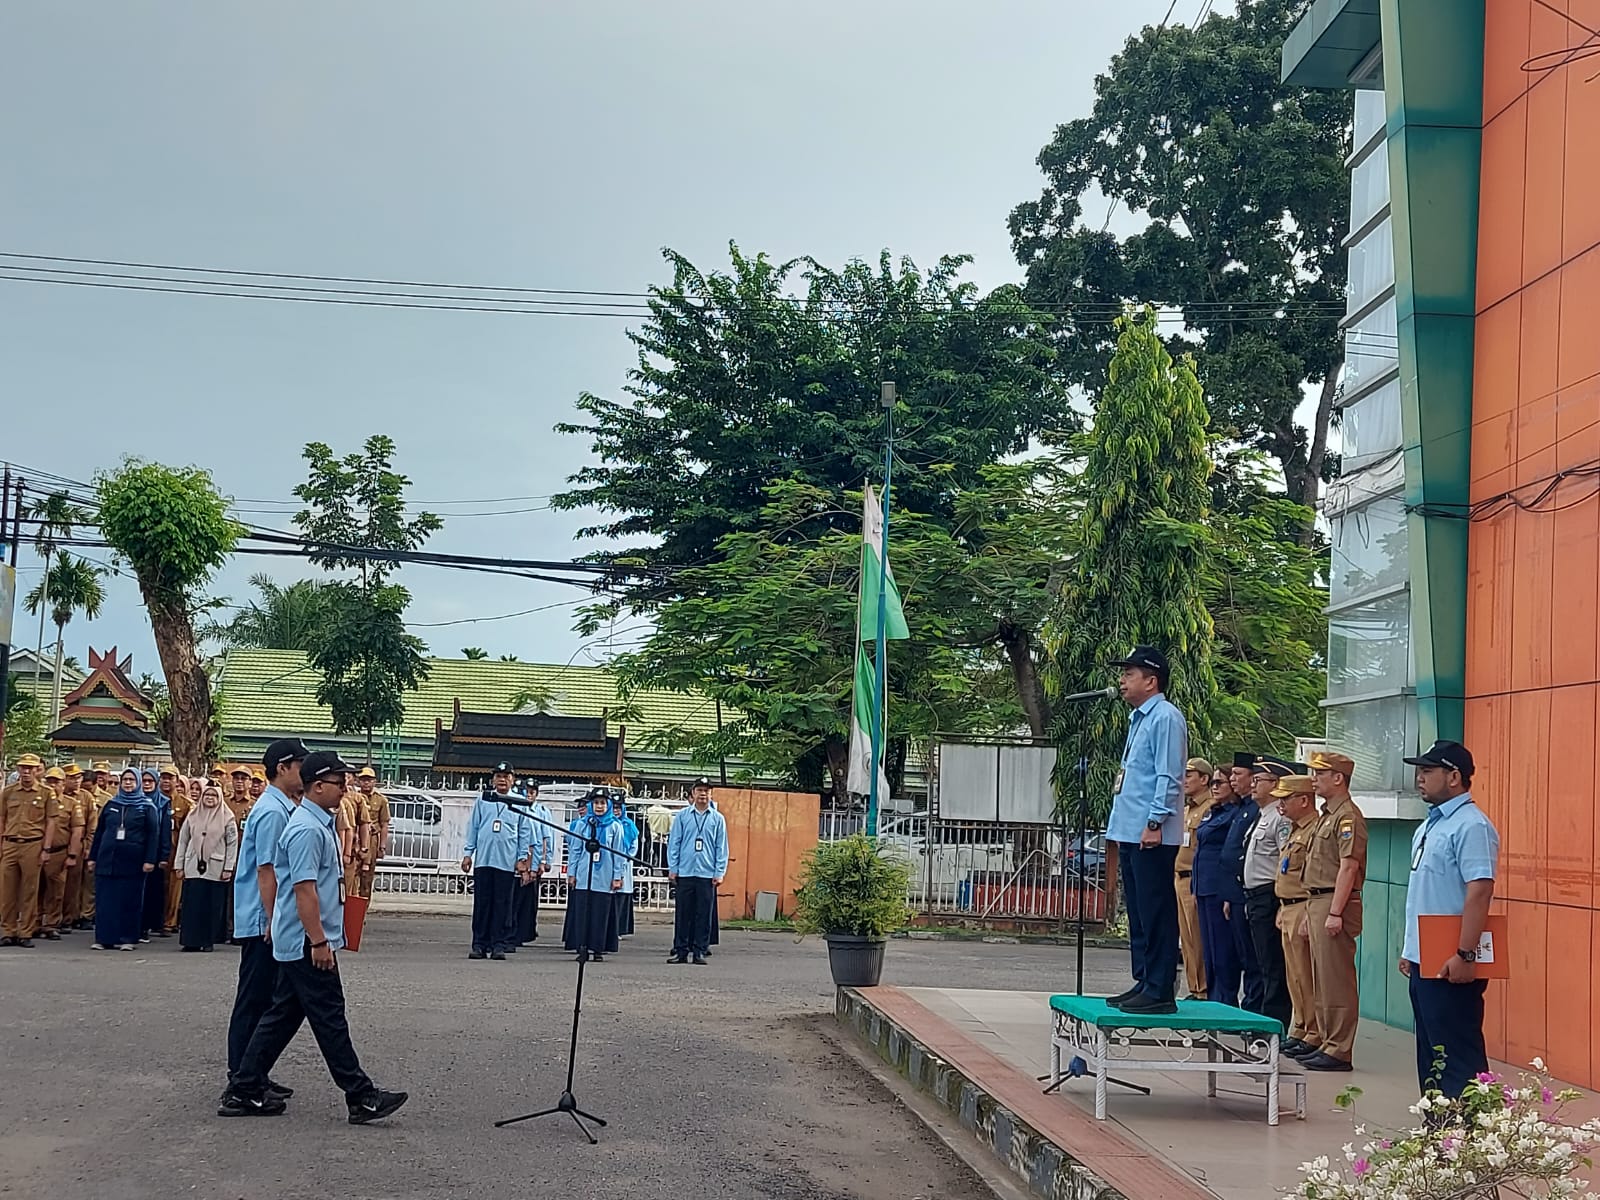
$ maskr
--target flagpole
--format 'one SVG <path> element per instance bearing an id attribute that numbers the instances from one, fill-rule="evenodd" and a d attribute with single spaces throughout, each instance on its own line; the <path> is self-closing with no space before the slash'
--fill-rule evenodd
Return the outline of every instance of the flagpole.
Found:
<path id="1" fill-rule="evenodd" d="M 877 835 L 880 800 L 879 789 L 886 732 L 887 700 L 887 620 L 888 556 L 894 408 L 897 388 L 893 381 L 883 381 L 880 386 L 880 404 L 885 411 L 886 420 L 884 449 L 881 544 L 879 548 L 879 571 L 875 655 L 876 689 L 871 746 L 871 771 L 866 826 L 868 837 Z"/>

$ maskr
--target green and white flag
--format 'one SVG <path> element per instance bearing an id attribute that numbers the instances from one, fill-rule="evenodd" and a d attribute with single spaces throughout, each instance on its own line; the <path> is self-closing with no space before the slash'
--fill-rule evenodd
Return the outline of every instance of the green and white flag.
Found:
<path id="1" fill-rule="evenodd" d="M 872 729 L 875 712 L 882 713 L 882 699 L 878 696 L 875 665 L 862 648 L 867 643 L 875 643 L 878 634 L 880 574 L 884 584 L 884 624 L 887 640 L 903 640 L 910 637 L 900 597 L 891 572 L 882 568 L 883 532 L 882 510 L 872 487 L 866 487 L 864 499 L 862 570 L 859 592 L 858 623 L 849 765 L 847 784 L 849 792 L 865 795 L 871 792 Z M 888 797 L 889 791 L 880 756 L 878 795 Z"/>

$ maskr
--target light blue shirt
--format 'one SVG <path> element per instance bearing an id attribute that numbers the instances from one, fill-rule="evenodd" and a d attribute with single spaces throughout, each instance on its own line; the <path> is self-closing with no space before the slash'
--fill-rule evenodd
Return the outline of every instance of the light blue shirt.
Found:
<path id="1" fill-rule="evenodd" d="M 554 831 L 549 824 L 542 824 L 536 821 L 530 821 L 531 829 L 531 847 L 534 857 L 530 869 L 550 870 L 555 866 L 554 847 Z M 553 823 L 553 816 L 550 809 L 542 803 L 535 801 L 530 806 L 532 812 L 544 822 Z"/>
<path id="2" fill-rule="evenodd" d="M 272 916 L 272 943 L 274 959 L 281 962 L 298 961 L 306 955 L 305 942 L 321 940 L 313 929 L 308 931 L 301 921 L 294 888 L 300 882 L 315 882 L 322 934 L 335 952 L 343 947 L 343 898 L 340 890 L 343 870 L 333 814 L 311 802 L 302 802 L 293 812 L 276 847 L 274 866 L 277 882 L 277 895 Z"/>
<path id="3" fill-rule="evenodd" d="M 515 870 L 517 863 L 527 858 L 533 839 L 531 831 L 532 822 L 511 809 L 506 801 L 515 801 L 517 797 L 507 794 L 503 800 L 493 796 L 480 796 L 474 805 L 468 825 L 463 853 L 472 859 L 474 868 L 493 868 L 506 871 Z"/>
<path id="4" fill-rule="evenodd" d="M 266 934 L 268 922 L 258 884 L 257 873 L 259 867 L 273 865 L 279 840 L 297 805 L 275 786 L 269 785 L 251 808 L 243 827 L 233 884 L 235 937 L 259 937 Z"/>
<path id="5" fill-rule="evenodd" d="M 620 849 L 623 837 L 620 825 L 614 821 L 599 825 L 595 832 L 601 847 L 592 857 L 586 848 L 590 820 L 585 816 L 580 816 L 571 824 L 566 840 L 566 870 L 571 878 L 570 889 L 611 893 L 613 880 L 620 884 L 623 878 L 623 859 L 613 852 Z"/>
<path id="6" fill-rule="evenodd" d="M 1420 915 L 1460 915 L 1464 908 L 1468 882 L 1496 879 L 1499 839 L 1497 831 L 1467 793 L 1434 807 L 1412 839 L 1412 866 L 1406 894 L 1406 920 L 1402 957 L 1412 963 L 1420 962 Z"/>
<path id="7" fill-rule="evenodd" d="M 668 839 L 667 856 L 669 873 L 684 877 L 719 879 L 725 877 L 729 860 L 728 840 L 725 820 L 719 812 L 709 808 L 704 814 L 692 806 L 679 810 L 673 820 Z"/>
<path id="8" fill-rule="evenodd" d="M 1139 843 L 1150 820 L 1160 820 L 1162 845 L 1181 845 L 1183 830 L 1181 816 L 1181 781 L 1188 755 L 1187 724 L 1181 712 L 1159 693 L 1132 710 L 1121 764 L 1122 780 L 1120 791 L 1114 796 L 1105 836 L 1109 842 Z"/>

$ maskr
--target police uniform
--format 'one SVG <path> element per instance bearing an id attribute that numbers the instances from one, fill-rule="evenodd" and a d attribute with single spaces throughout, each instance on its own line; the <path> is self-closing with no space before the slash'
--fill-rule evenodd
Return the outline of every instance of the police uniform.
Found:
<path id="1" fill-rule="evenodd" d="M 1316 1016 L 1313 963 L 1307 929 L 1309 896 L 1302 879 L 1305 861 L 1320 818 L 1313 803 L 1312 810 L 1298 821 L 1290 821 L 1293 827 L 1284 851 L 1275 885 L 1279 907 L 1277 920 L 1281 941 L 1292 1014 L 1283 1051 L 1296 1057 L 1320 1049 L 1322 1039 Z M 1294 795 L 1313 793 L 1314 781 L 1308 776 L 1290 776 L 1280 780 L 1275 792 L 1282 800 Z"/>
<path id="2" fill-rule="evenodd" d="M 20 780 L 0 790 L 0 945 L 29 946 L 37 919 L 44 842 L 48 823 L 54 825 L 53 796 L 38 779 L 24 785 Z M 17 765 L 39 768 L 43 765 L 37 755 L 29 753 L 18 756 Z"/>
<path id="3" fill-rule="evenodd" d="M 1365 878 L 1367 854 L 1366 820 L 1346 790 L 1342 797 L 1325 801 L 1307 856 L 1303 879 L 1309 894 L 1308 917 L 1319 1027 L 1323 1037 L 1320 1058 L 1302 1059 L 1307 1068 L 1321 1070 L 1349 1070 L 1359 1019 L 1359 999 L 1356 965 L 1356 939 L 1362 931 L 1361 889 Z M 1354 770 L 1354 761 L 1342 754 L 1321 751 L 1312 757 L 1312 769 L 1339 771 L 1348 781 Z M 1358 863 L 1354 885 L 1340 913 L 1334 914 L 1333 905 L 1341 866 L 1349 858 Z M 1325 927 L 1331 914 L 1342 917 L 1343 929 L 1338 935 L 1330 935 Z"/>
<path id="4" fill-rule="evenodd" d="M 1188 769 L 1206 768 L 1208 789 L 1195 798 L 1185 797 L 1183 834 L 1175 865 L 1175 885 L 1178 902 L 1181 953 L 1190 999 L 1207 999 L 1205 963 L 1198 905 L 1191 886 L 1195 848 L 1195 833 L 1214 803 L 1209 788 L 1210 765 L 1203 760 L 1189 759 Z"/>
<path id="5" fill-rule="evenodd" d="M 1258 814 L 1244 844 L 1240 879 L 1245 896 L 1245 915 L 1259 979 L 1258 1003 L 1245 1006 L 1279 1021 L 1287 1029 L 1292 1021 L 1292 1006 L 1278 922 L 1277 877 L 1293 826 L 1278 803 L 1276 785 L 1266 801 L 1257 803 Z M 1279 780 L 1291 775 L 1310 775 L 1302 764 L 1293 764 L 1263 755 L 1254 769 L 1258 778 L 1264 774 Z"/>
<path id="6" fill-rule="evenodd" d="M 165 763 L 161 769 L 162 777 L 170 776 L 174 782 L 171 794 L 173 847 L 175 847 L 183 823 L 194 806 L 187 787 L 180 786 L 175 765 Z M 164 929 L 169 932 L 176 932 L 179 926 L 183 880 L 177 869 L 177 862 L 172 862 L 167 872 L 164 911 Z"/>
<path id="7" fill-rule="evenodd" d="M 390 820 L 389 804 L 386 797 L 375 788 L 370 794 L 363 793 L 370 823 L 365 854 L 359 873 L 357 895 L 371 900 L 376 867 L 386 851 Z M 369 765 L 358 772 L 358 779 L 369 778 L 376 779 L 376 774 Z"/>
<path id="8" fill-rule="evenodd" d="M 46 781 L 53 783 L 52 795 L 47 806 L 47 821 L 52 821 L 53 839 L 44 845 L 45 857 L 41 872 L 41 897 L 35 935 L 51 941 L 58 940 L 65 919 L 67 874 L 69 859 L 76 861 L 82 846 L 83 820 L 76 797 L 66 794 L 64 785 L 65 775 L 61 767 L 52 767 L 46 773 Z"/>

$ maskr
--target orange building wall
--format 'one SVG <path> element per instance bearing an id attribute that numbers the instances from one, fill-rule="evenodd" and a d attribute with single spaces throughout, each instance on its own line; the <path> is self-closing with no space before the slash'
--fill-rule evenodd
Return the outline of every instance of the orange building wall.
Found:
<path id="1" fill-rule="evenodd" d="M 820 801 L 819 795 L 717 788 L 713 793 L 718 808 L 727 822 L 730 860 L 727 876 L 718 891 L 718 915 L 723 919 L 749 918 L 753 915 L 757 891 L 777 891 L 779 915 L 791 915 L 801 858 L 818 842 Z"/>
<path id="2" fill-rule="evenodd" d="M 1480 767 L 1472 794 L 1498 827 L 1502 839 L 1500 908 L 1509 915 L 1511 980 L 1490 984 L 1487 1020 L 1490 1054 L 1518 1064 L 1541 1054 L 1557 1077 L 1591 1087 L 1600 1084 L 1600 987 L 1590 984 L 1600 953 L 1598 775 L 1600 771 L 1600 499 L 1594 477 L 1568 480 L 1542 506 L 1562 511 L 1529 513 L 1509 507 L 1469 528 L 1465 739 Z M 1487 10 L 1471 457 L 1471 500 L 1551 479 L 1562 469 L 1600 462 L 1600 80 L 1586 82 L 1600 67 L 1594 56 L 1533 73 L 1521 69 L 1534 56 L 1579 46 L 1589 34 L 1531 0 L 1489 0 Z M 1600 28 L 1600 0 L 1551 0 L 1589 28 Z"/>

